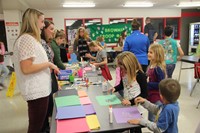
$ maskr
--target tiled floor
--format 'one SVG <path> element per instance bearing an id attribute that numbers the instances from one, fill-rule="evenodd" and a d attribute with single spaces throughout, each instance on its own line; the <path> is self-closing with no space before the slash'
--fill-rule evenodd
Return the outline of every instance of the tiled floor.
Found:
<path id="1" fill-rule="evenodd" d="M 178 125 L 179 127 L 179 133 L 194 133 L 197 126 L 200 121 L 200 106 L 198 110 L 196 108 L 197 104 L 200 99 L 200 84 L 197 85 L 193 93 L 192 97 L 189 96 L 191 89 L 194 84 L 195 80 L 193 77 L 193 71 L 192 69 L 182 70 L 181 80 L 180 81 L 182 89 L 181 91 L 181 95 L 179 99 L 180 107 L 180 112 Z M 13 97 L 11 98 L 6 97 L 6 93 L 7 89 L 3 89 L 5 90 L 0 91 L 0 133 L 25 133 L 27 130 L 28 125 L 27 110 L 27 105 L 25 101 L 22 98 L 18 89 L 16 89 Z M 176 69 L 174 73 L 173 78 L 177 79 L 178 78 L 179 70 L 179 63 L 177 63 Z M 114 79 L 115 78 L 115 69 L 111 68 L 110 69 Z M 184 63 L 183 64 L 184 67 L 188 67 L 192 66 L 192 64 Z M 146 128 L 142 130 L 145 132 L 151 132 Z M 114 80 L 110 82 L 113 86 L 115 82 L 115 80 Z M 144 117 L 146 117 L 148 112 L 144 112 Z M 7 79 L 7 85 L 9 81 Z"/>

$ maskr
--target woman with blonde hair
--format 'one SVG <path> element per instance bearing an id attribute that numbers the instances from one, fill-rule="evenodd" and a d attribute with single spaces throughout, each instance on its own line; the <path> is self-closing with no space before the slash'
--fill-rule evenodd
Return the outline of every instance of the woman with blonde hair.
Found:
<path id="1" fill-rule="evenodd" d="M 29 122 L 28 133 L 39 133 L 42 127 L 47 111 L 48 105 L 49 95 L 51 91 L 51 80 L 50 69 L 54 69 L 57 72 L 59 72 L 58 68 L 52 63 L 48 61 L 47 55 L 44 49 L 41 44 L 41 40 L 40 36 L 41 30 L 44 26 L 44 14 L 38 10 L 29 8 L 24 13 L 22 19 L 22 24 L 19 37 L 17 39 L 14 45 L 14 61 L 13 59 L 17 80 L 17 84 L 20 90 L 23 97 L 28 103 L 28 110 Z"/>
<path id="2" fill-rule="evenodd" d="M 80 62 L 82 57 L 83 59 L 83 60 L 87 61 L 88 59 L 85 55 L 86 53 L 90 53 L 90 51 L 88 45 L 90 41 L 91 43 L 91 39 L 90 39 L 88 34 L 84 27 L 80 27 L 77 31 L 76 36 L 73 47 L 74 51 L 74 52 L 77 56 L 77 57 Z"/>

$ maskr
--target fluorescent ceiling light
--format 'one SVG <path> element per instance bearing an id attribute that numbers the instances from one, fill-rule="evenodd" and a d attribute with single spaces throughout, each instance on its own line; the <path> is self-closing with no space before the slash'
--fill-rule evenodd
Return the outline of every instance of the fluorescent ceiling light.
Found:
<path id="1" fill-rule="evenodd" d="M 195 7 L 200 6 L 200 1 L 198 2 L 180 2 L 180 4 L 175 5 L 178 7 Z"/>
<path id="2" fill-rule="evenodd" d="M 80 3 L 82 2 L 77 3 L 79 2 L 75 2 L 73 3 L 67 3 L 63 4 L 63 7 L 73 8 L 74 7 L 95 7 L 95 4 L 93 3 L 88 3 L 84 2 Z"/>
<path id="3" fill-rule="evenodd" d="M 127 2 L 122 6 L 125 7 L 152 7 L 153 5 L 153 3 L 147 2 Z"/>

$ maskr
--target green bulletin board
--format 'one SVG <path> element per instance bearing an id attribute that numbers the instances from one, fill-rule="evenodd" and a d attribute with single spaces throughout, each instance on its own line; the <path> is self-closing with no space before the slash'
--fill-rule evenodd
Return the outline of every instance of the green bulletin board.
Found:
<path id="1" fill-rule="evenodd" d="M 99 36 L 104 36 L 105 42 L 108 43 L 116 43 L 118 40 L 119 36 L 120 36 L 122 31 L 126 29 L 127 30 L 127 34 L 128 36 L 131 32 L 131 24 L 109 24 L 107 25 L 89 25 L 88 27 L 90 34 L 90 36 L 92 40 L 97 40 L 95 39 Z"/>

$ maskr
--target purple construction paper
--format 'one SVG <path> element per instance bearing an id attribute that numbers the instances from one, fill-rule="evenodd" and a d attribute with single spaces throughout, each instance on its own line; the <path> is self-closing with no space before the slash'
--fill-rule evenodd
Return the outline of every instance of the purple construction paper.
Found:
<path id="1" fill-rule="evenodd" d="M 84 117 L 86 116 L 84 110 L 83 106 L 67 106 L 65 107 L 59 107 L 57 108 L 57 112 L 56 119 L 63 119 L 78 118 Z"/>
<path id="2" fill-rule="evenodd" d="M 127 123 L 127 121 L 133 119 L 137 119 L 141 118 L 141 116 L 136 106 L 132 107 L 118 108 L 113 108 L 113 112 L 117 123 Z"/>
<path id="3" fill-rule="evenodd" d="M 83 107 L 86 115 L 95 114 L 97 113 L 95 111 L 93 105 L 89 104 L 90 105 L 84 105 Z"/>

